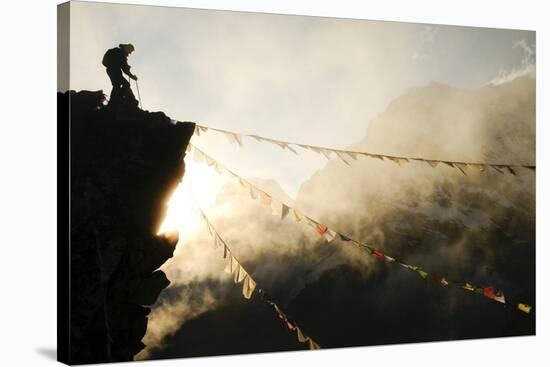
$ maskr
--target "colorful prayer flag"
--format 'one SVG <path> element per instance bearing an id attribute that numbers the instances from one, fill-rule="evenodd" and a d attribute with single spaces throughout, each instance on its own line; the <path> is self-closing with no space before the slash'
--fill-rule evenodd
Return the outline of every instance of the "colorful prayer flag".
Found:
<path id="1" fill-rule="evenodd" d="M 205 156 L 207 165 L 210 166 L 215 165 L 216 162 L 210 157 L 209 156 Z"/>
<path id="2" fill-rule="evenodd" d="M 504 304 L 506 303 L 505 297 L 502 291 L 498 290 L 496 294 L 494 298 L 493 298 L 494 300 Z"/>
<path id="3" fill-rule="evenodd" d="M 303 217 L 302 214 L 295 209 L 293 209 L 295 219 L 297 222 L 301 221 Z"/>
<path id="4" fill-rule="evenodd" d="M 372 251 L 372 255 L 373 255 L 380 258 L 384 258 L 384 253 L 382 251 L 375 249 Z"/>
<path id="5" fill-rule="evenodd" d="M 250 185 L 249 192 L 251 198 L 255 200 L 258 198 L 258 190 L 252 185 Z"/>
<path id="6" fill-rule="evenodd" d="M 475 291 L 475 286 L 474 288 L 471 284 L 467 283 L 466 284 L 462 286 L 462 288 L 470 291 Z"/>
<path id="7" fill-rule="evenodd" d="M 199 150 L 195 148 L 194 153 L 194 161 L 200 163 L 202 163 L 203 162 L 205 158 L 204 159 L 204 154 Z"/>
<path id="8" fill-rule="evenodd" d="M 215 247 L 219 247 L 221 243 L 221 239 L 217 233 L 215 234 L 214 235 L 214 243 Z"/>
<path id="9" fill-rule="evenodd" d="M 260 196 L 260 200 L 263 204 L 270 205 L 272 200 L 271 196 L 266 193 L 262 191 L 259 192 Z"/>
<path id="10" fill-rule="evenodd" d="M 531 306 L 526 304 L 521 303 L 519 304 L 518 305 L 518 309 L 528 314 L 529 314 L 531 310 Z"/>
<path id="11" fill-rule="evenodd" d="M 336 154 L 346 165 L 351 166 L 350 163 L 345 160 L 343 156 L 343 153 L 339 151 L 334 151 Z"/>
<path id="12" fill-rule="evenodd" d="M 234 279 L 235 283 L 239 283 L 244 280 L 247 276 L 248 275 L 244 269 L 239 263 L 238 265 L 235 274 L 235 275 Z"/>
<path id="13" fill-rule="evenodd" d="M 234 270 L 232 266 L 233 262 L 233 256 L 230 254 L 232 253 L 228 253 L 228 257 L 226 259 L 226 265 L 224 269 L 225 272 L 230 274 L 233 273 L 233 269 Z"/>
<path id="14" fill-rule="evenodd" d="M 359 243 L 357 243 L 362 251 L 364 251 L 370 254 L 373 254 L 373 250 L 374 251 L 370 246 Z"/>
<path id="15" fill-rule="evenodd" d="M 317 231 L 320 236 L 322 236 L 326 233 L 328 229 L 325 225 L 318 223 L 317 222 L 316 229 Z"/>
<path id="16" fill-rule="evenodd" d="M 470 166 L 471 166 L 478 169 L 480 172 L 484 172 L 486 169 L 485 165 L 481 164 L 470 164 Z"/>
<path id="17" fill-rule="evenodd" d="M 492 165 L 490 166 L 498 172 L 502 174 L 505 172 L 503 171 L 502 171 L 498 165 Z"/>
<path id="18" fill-rule="evenodd" d="M 493 299 L 496 297 L 496 294 L 493 286 L 487 286 L 483 288 L 483 295 L 488 298 Z"/>
<path id="19" fill-rule="evenodd" d="M 417 271 L 420 276 L 424 279 L 427 279 L 428 275 L 428 273 L 424 271 L 419 269 L 418 271 Z"/>
<path id="20" fill-rule="evenodd" d="M 466 175 L 466 171 L 465 171 L 467 167 L 467 164 L 459 163 L 454 163 L 455 167 L 456 167 L 465 175 Z"/>
<path id="21" fill-rule="evenodd" d="M 423 160 L 427 163 L 433 168 L 435 168 L 439 163 L 439 161 L 435 160 Z"/>
<path id="22" fill-rule="evenodd" d="M 309 338 L 304 335 L 299 327 L 296 327 L 297 337 L 299 342 L 303 343 L 309 340 Z"/>
<path id="23" fill-rule="evenodd" d="M 281 314 L 281 319 L 282 317 L 285 321 L 289 330 L 295 330 L 297 328 L 292 322 L 287 319 L 282 315 Z"/>
<path id="24" fill-rule="evenodd" d="M 244 283 L 243 284 L 243 295 L 246 299 L 250 299 L 253 292 L 256 286 L 256 282 L 248 275 L 245 279 Z"/>
<path id="25" fill-rule="evenodd" d="M 310 338 L 309 339 L 309 349 L 312 350 L 320 349 L 320 346 Z"/>
<path id="26" fill-rule="evenodd" d="M 235 133 L 226 133 L 227 138 L 229 139 L 230 143 L 237 143 L 237 145 L 241 147 L 243 146 L 242 139 L 240 135 Z"/>
<path id="27" fill-rule="evenodd" d="M 325 237 L 329 243 L 330 242 L 333 241 L 336 236 L 336 232 L 330 229 L 329 228 L 325 234 Z"/>
<path id="28" fill-rule="evenodd" d="M 283 203 L 282 206 L 281 220 L 282 219 L 284 219 L 289 213 L 290 209 L 291 208 L 287 206 L 287 205 Z"/>
<path id="29" fill-rule="evenodd" d="M 271 214 L 281 219 L 282 217 L 283 205 L 280 201 L 273 199 L 272 198 L 271 205 Z"/>

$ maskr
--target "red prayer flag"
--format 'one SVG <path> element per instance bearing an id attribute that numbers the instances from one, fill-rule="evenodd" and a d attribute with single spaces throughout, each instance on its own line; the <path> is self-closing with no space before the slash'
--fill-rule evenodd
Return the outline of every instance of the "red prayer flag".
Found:
<path id="1" fill-rule="evenodd" d="M 483 291 L 483 295 L 488 298 L 493 299 L 496 297 L 496 294 L 493 286 L 486 286 L 488 287 L 484 287 Z"/>
<path id="2" fill-rule="evenodd" d="M 441 280 L 441 278 L 439 276 L 435 275 L 431 274 L 433 275 L 430 275 L 430 277 L 433 281 L 438 282 L 442 281 Z"/>
<path id="3" fill-rule="evenodd" d="M 382 258 L 384 257 L 384 254 L 380 251 L 375 249 L 372 254 L 375 256 Z"/>
<path id="4" fill-rule="evenodd" d="M 328 228 L 324 225 L 319 223 L 318 225 L 317 223 L 316 229 L 319 235 L 322 236 L 327 232 Z"/>
<path id="5" fill-rule="evenodd" d="M 271 196 L 270 196 L 266 193 L 262 191 L 260 191 L 260 199 L 263 204 L 270 205 L 271 203 Z"/>

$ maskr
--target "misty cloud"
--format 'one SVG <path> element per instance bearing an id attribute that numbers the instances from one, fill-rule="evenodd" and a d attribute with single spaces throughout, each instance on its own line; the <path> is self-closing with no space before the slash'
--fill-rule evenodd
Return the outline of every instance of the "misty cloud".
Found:
<path id="1" fill-rule="evenodd" d="M 392 154 L 443 159 L 533 164 L 535 160 L 535 32 L 231 12 L 76 3 L 71 40 L 73 44 L 71 88 L 110 89 L 100 62 L 103 51 L 121 42 L 133 42 L 137 48 L 130 61 L 140 78 L 140 88 L 145 108 L 164 111 L 173 119 L 198 121 L 210 126 L 298 142 Z M 268 192 L 273 192 L 295 203 L 298 209 L 339 231 L 423 267 L 429 272 L 476 284 L 502 286 L 510 300 L 534 304 L 535 200 L 535 173 L 519 169 L 516 176 L 468 169 L 466 175 L 443 165 L 433 168 L 413 162 L 402 166 L 361 157 L 349 167 L 334 158 L 328 162 L 318 154 L 300 150 L 298 157 L 272 146 L 247 140 L 242 149 L 229 145 L 223 136 L 193 137 L 198 146 Z M 252 201 L 236 181 L 222 186 L 206 213 L 244 267 L 308 334 L 325 347 L 534 334 L 534 319 L 475 295 L 426 283 L 412 272 L 376 261 L 345 242 L 326 243 L 310 228 L 289 218 L 279 221 L 261 203 Z M 136 358 L 151 358 L 299 349 L 304 348 L 256 294 L 250 301 L 243 300 L 240 289 L 225 272 L 222 255 L 203 226 L 180 240 L 173 258 L 162 267 L 171 282 L 152 310 L 144 342 L 148 347 Z"/>

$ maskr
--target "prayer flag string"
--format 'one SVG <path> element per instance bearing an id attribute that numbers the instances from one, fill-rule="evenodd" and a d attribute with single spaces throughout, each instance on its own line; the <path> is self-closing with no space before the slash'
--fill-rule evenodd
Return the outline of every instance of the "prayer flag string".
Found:
<path id="1" fill-rule="evenodd" d="M 250 299 L 255 289 L 261 295 L 262 299 L 274 309 L 280 319 L 284 322 L 286 326 L 291 332 L 295 332 L 299 342 L 308 344 L 309 349 L 320 349 L 320 346 L 310 337 L 304 334 L 301 328 L 285 314 L 282 310 L 267 294 L 262 288 L 258 287 L 256 282 L 252 277 L 249 272 L 245 270 L 241 263 L 237 259 L 230 249 L 228 245 L 220 235 L 199 205 L 195 202 L 201 216 L 207 227 L 209 234 L 213 237 L 215 247 L 223 249 L 223 257 L 226 263 L 225 272 L 233 275 L 233 279 L 236 284 L 243 282 L 243 287 L 242 291 L 243 295 L 246 299 Z"/>
<path id="2" fill-rule="evenodd" d="M 490 285 L 482 287 L 475 286 L 467 282 L 455 281 L 442 276 L 428 273 L 418 266 L 409 264 L 393 256 L 390 256 L 383 251 L 372 246 L 358 241 L 331 228 L 302 213 L 290 205 L 274 198 L 273 195 L 269 194 L 227 168 L 216 160 L 205 153 L 194 145 L 189 142 L 188 149 L 189 153 L 193 147 L 193 156 L 195 161 L 202 162 L 206 162 L 209 166 L 213 166 L 217 173 L 223 175 L 224 172 L 237 180 L 242 187 L 248 191 L 250 197 L 254 200 L 258 199 L 263 204 L 270 207 L 272 213 L 282 220 L 288 216 L 293 217 L 296 222 L 302 222 L 313 228 L 319 236 L 330 243 L 337 239 L 343 242 L 352 243 L 363 252 L 375 257 L 382 261 L 398 265 L 416 273 L 424 280 L 438 284 L 444 287 L 452 286 L 460 288 L 470 292 L 479 294 L 487 298 L 509 307 L 511 306 L 524 313 L 529 314 L 533 312 L 532 306 L 522 303 L 515 305 L 506 301 L 504 293 Z"/>
<path id="3" fill-rule="evenodd" d="M 520 168 L 532 170 L 536 170 L 536 165 L 497 163 L 473 162 L 446 160 L 442 160 L 420 157 L 409 157 L 348 150 L 323 147 L 273 139 L 257 135 L 247 134 L 242 134 L 226 130 L 204 126 L 196 123 L 195 134 L 199 135 L 212 130 L 226 135 L 231 143 L 235 143 L 240 147 L 244 146 L 242 137 L 247 137 L 252 138 L 260 142 L 267 142 L 278 146 L 283 150 L 288 150 L 297 155 L 298 153 L 295 147 L 299 147 L 306 150 L 310 150 L 324 156 L 327 160 L 331 159 L 331 153 L 333 153 L 349 167 L 351 160 L 356 160 L 358 155 L 376 159 L 383 161 L 391 161 L 395 163 L 399 166 L 412 161 L 416 161 L 426 164 L 432 168 L 437 167 L 440 163 L 459 170 L 462 174 L 466 175 L 468 166 L 477 170 L 477 171 L 484 172 L 491 169 L 501 174 L 507 172 L 512 175 L 517 175 L 516 169 Z"/>

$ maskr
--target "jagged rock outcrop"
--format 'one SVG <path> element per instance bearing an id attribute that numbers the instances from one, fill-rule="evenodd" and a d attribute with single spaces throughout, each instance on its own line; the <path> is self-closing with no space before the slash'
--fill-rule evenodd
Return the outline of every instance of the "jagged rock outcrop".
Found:
<path id="1" fill-rule="evenodd" d="M 172 256 L 178 239 L 176 234 L 156 235 L 165 213 L 167 200 L 183 177 L 185 150 L 194 130 L 193 123 L 173 123 L 163 112 L 126 111 L 123 116 L 103 104 L 103 92 L 77 92 L 62 93 L 58 93 L 58 129 L 70 129 L 70 243 L 61 243 L 59 251 L 70 250 L 70 335 L 69 362 L 73 364 L 131 360 L 144 346 L 141 341 L 147 328 L 148 305 L 153 304 L 162 290 L 170 283 L 163 272 L 157 269 Z"/>

